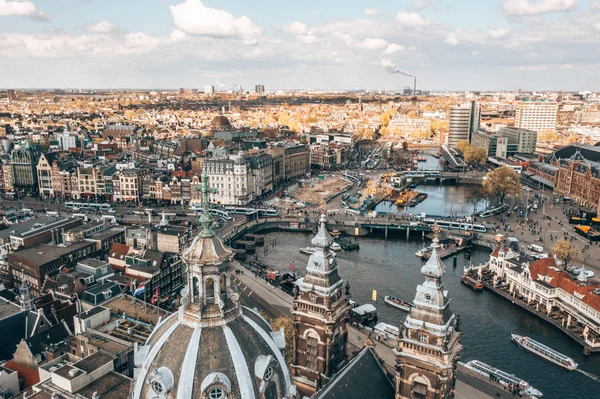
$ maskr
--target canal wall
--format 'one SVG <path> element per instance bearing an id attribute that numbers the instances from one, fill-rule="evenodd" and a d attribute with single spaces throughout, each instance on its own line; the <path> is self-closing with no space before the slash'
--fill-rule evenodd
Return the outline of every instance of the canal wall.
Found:
<path id="1" fill-rule="evenodd" d="M 583 353 L 587 355 L 593 352 L 600 352 L 600 347 L 593 347 L 586 342 L 581 335 L 562 325 L 562 321 L 554 319 L 539 311 L 527 304 L 527 302 L 515 297 L 510 294 L 495 287 L 487 281 L 481 279 L 481 282 L 486 289 L 504 298 L 509 300 L 514 304 L 537 316 L 552 325 L 559 329 L 564 333 L 584 347 Z"/>

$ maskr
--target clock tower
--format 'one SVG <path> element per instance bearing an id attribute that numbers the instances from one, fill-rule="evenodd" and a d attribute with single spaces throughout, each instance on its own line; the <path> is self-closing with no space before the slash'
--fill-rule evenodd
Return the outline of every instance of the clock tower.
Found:
<path id="1" fill-rule="evenodd" d="M 348 329 L 349 311 L 348 285 L 339 277 L 335 253 L 329 248 L 334 242 L 326 227 L 326 218 L 324 214 L 320 216 L 318 232 L 311 242 L 316 248 L 316 252 L 310 256 L 305 277 L 297 279 L 292 313 L 294 328 L 294 359 L 291 368 L 295 384 L 303 395 L 310 396 L 327 383 L 332 374 L 340 369 L 345 361 Z"/>
<path id="2" fill-rule="evenodd" d="M 402 332 L 396 352 L 396 399 L 449 399 L 454 397 L 454 392 L 456 376 L 456 367 L 462 348 L 460 341 L 460 333 L 457 328 L 458 316 L 452 313 L 449 307 L 450 300 L 447 290 L 441 280 L 447 269 L 439 256 L 439 241 L 436 234 L 433 241 L 431 257 L 420 270 L 425 278 L 424 283 L 418 286 L 414 301 L 414 305 L 401 328 Z"/>

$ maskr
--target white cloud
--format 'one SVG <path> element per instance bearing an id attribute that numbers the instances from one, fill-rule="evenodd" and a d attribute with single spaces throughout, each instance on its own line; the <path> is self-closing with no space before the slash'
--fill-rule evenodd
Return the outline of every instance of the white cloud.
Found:
<path id="1" fill-rule="evenodd" d="M 475 56 L 480 54 L 480 51 L 478 50 L 474 50 L 471 52 L 473 53 L 471 54 Z"/>
<path id="2" fill-rule="evenodd" d="M 102 19 L 96 23 L 92 24 L 86 26 L 86 30 L 91 32 L 102 33 L 109 33 L 114 31 L 117 29 L 117 25 L 112 23 L 111 23 L 105 19 Z"/>
<path id="3" fill-rule="evenodd" d="M 384 51 L 384 53 L 390 55 L 400 51 L 404 51 L 405 49 L 405 47 L 401 45 L 399 45 L 395 43 L 390 43 L 386 48 Z"/>
<path id="4" fill-rule="evenodd" d="M 510 31 L 508 29 L 504 28 L 500 28 L 496 29 L 493 29 L 488 31 L 489 36 L 494 39 L 498 39 L 503 38 L 509 35 L 510 33 Z"/>
<path id="5" fill-rule="evenodd" d="M 510 67 L 507 69 L 514 71 L 527 72 L 542 71 L 550 69 L 553 66 L 549 64 L 541 64 L 539 65 L 528 65 L 522 66 Z"/>
<path id="6" fill-rule="evenodd" d="M 170 10 L 176 27 L 183 32 L 190 34 L 212 37 L 251 39 L 257 37 L 262 33 L 262 29 L 254 24 L 248 17 L 244 16 L 236 18 L 226 11 L 219 9 L 207 7 L 199 0 L 185 0 L 184 2 L 174 6 L 170 5 Z"/>
<path id="7" fill-rule="evenodd" d="M 594 1 L 593 3 L 592 1 L 592 7 L 591 5 L 592 10 L 600 10 L 600 1 Z"/>
<path id="8" fill-rule="evenodd" d="M 301 43 L 306 44 L 313 44 L 317 42 L 318 41 L 316 36 L 309 34 L 305 35 L 296 35 L 296 40 Z"/>
<path id="9" fill-rule="evenodd" d="M 550 12 L 567 11 L 573 8 L 578 0 L 540 0 L 536 1 L 530 0 L 507 0 L 501 5 L 506 15 L 513 16 L 522 16 L 542 14 Z"/>
<path id="10" fill-rule="evenodd" d="M 377 9 L 371 8 L 367 8 L 364 10 L 364 14 L 368 16 L 375 16 L 379 15 L 379 11 Z"/>
<path id="11" fill-rule="evenodd" d="M 35 6 L 32 2 L 28 1 L 20 1 L 0 0 L 0 16 L 23 16 L 38 20 L 48 20 L 47 16 L 41 11 L 37 10 Z"/>
<path id="12" fill-rule="evenodd" d="M 295 21 L 290 24 L 283 27 L 283 31 L 296 35 L 303 35 L 307 33 L 307 25 L 299 21 Z"/>
<path id="13" fill-rule="evenodd" d="M 445 43 L 446 43 L 453 46 L 458 44 L 458 40 L 454 37 L 449 37 L 445 39 Z"/>
<path id="14" fill-rule="evenodd" d="M 187 38 L 187 34 L 184 32 L 177 29 L 172 29 L 171 34 L 170 32 L 170 37 L 173 42 L 179 42 L 184 40 Z"/>
<path id="15" fill-rule="evenodd" d="M 398 12 L 396 19 L 401 26 L 414 27 L 427 25 L 431 22 L 427 19 L 422 18 L 419 14 L 415 13 L 403 12 Z"/>
<path id="16" fill-rule="evenodd" d="M 388 46 L 388 42 L 386 40 L 377 38 L 366 38 L 361 41 L 357 43 L 357 47 L 368 50 L 380 50 L 384 49 Z"/>
<path id="17" fill-rule="evenodd" d="M 394 62 L 389 59 L 385 58 L 383 58 L 374 63 L 377 66 L 385 68 L 396 68 L 396 66 Z"/>

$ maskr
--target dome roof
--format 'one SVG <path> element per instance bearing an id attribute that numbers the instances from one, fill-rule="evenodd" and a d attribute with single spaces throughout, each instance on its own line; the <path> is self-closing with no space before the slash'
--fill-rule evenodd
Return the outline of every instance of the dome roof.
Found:
<path id="1" fill-rule="evenodd" d="M 231 124 L 227 117 L 226 117 L 222 115 L 217 115 L 211 122 L 211 127 L 214 128 L 226 128 L 231 127 Z"/>
<path id="2" fill-rule="evenodd" d="M 239 317 L 221 326 L 194 327 L 187 324 L 183 310 L 170 316 L 157 326 L 144 347 L 137 347 L 136 360 L 141 354 L 144 359 L 136 379 L 133 398 L 137 399 L 156 398 L 212 398 L 213 393 L 223 392 L 222 398 L 259 398 L 263 392 L 265 398 L 292 398 L 295 392 L 290 373 L 283 356 L 273 337 L 281 333 L 272 331 L 268 323 L 254 310 L 244 308 Z"/>

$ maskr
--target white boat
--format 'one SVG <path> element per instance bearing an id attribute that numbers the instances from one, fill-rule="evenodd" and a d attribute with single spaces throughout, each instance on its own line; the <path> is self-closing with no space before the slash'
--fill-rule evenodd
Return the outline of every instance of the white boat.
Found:
<path id="1" fill-rule="evenodd" d="M 526 393 L 531 396 L 537 398 L 544 396 L 540 391 L 533 387 L 527 382 L 517 377 L 513 374 L 509 374 L 503 371 L 477 360 L 471 360 L 464 366 L 471 370 L 472 370 L 486 377 L 490 378 L 494 377 L 497 382 L 505 386 L 511 385 L 518 388 L 520 393 Z"/>
<path id="2" fill-rule="evenodd" d="M 432 248 L 430 247 L 425 247 L 415 252 L 415 254 L 416 256 L 422 259 L 431 257 L 430 256 L 432 251 Z"/>
<path id="3" fill-rule="evenodd" d="M 335 242 L 330 246 L 330 250 L 331 249 L 335 251 L 339 251 L 343 248 L 336 242 Z"/>
<path id="4" fill-rule="evenodd" d="M 412 304 L 392 296 L 385 296 L 384 298 L 384 302 L 399 309 L 410 312 L 411 308 L 415 306 Z"/>
<path id="5" fill-rule="evenodd" d="M 528 350 L 556 364 L 569 370 L 575 370 L 579 365 L 572 359 L 530 338 L 514 334 L 510 334 L 513 341 L 523 348 Z"/>
<path id="6" fill-rule="evenodd" d="M 310 255 L 314 254 L 317 250 L 317 248 L 315 247 L 304 247 L 299 250 L 301 253 Z"/>

